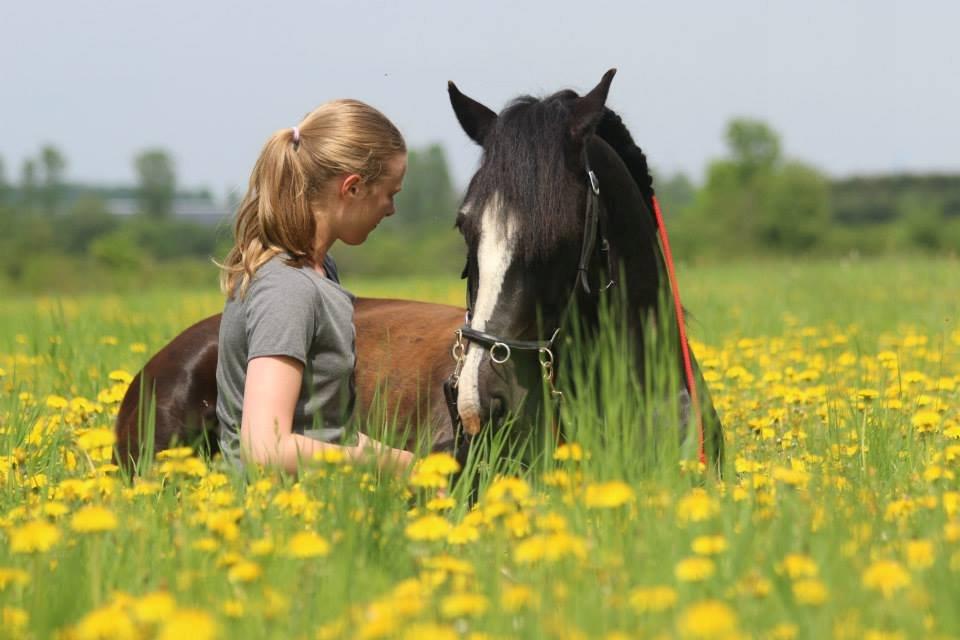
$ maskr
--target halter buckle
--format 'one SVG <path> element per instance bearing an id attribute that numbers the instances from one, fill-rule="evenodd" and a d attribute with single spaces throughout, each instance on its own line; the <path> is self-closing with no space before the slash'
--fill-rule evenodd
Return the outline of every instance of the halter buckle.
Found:
<path id="1" fill-rule="evenodd" d="M 600 191 L 598 178 L 592 170 L 588 170 L 587 174 L 592 191 L 595 195 L 599 196 Z"/>

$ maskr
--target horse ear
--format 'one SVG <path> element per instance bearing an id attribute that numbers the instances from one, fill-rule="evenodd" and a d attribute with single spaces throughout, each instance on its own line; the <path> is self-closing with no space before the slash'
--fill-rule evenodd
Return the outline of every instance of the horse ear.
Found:
<path id="1" fill-rule="evenodd" d="M 485 138 L 497 118 L 497 114 L 487 107 L 462 93 L 452 81 L 448 81 L 448 91 L 452 107 L 461 126 L 467 135 L 478 144 L 482 146 Z"/>
<path id="2" fill-rule="evenodd" d="M 607 71 L 598 84 L 586 95 L 575 100 L 569 130 L 572 140 L 576 143 L 582 143 L 588 135 L 592 133 L 602 117 L 611 82 L 616 72 L 615 68 Z"/>

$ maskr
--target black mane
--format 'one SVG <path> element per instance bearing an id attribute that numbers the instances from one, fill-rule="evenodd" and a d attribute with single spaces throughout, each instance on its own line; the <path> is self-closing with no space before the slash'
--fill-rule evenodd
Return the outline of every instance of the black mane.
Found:
<path id="1" fill-rule="evenodd" d="M 468 187 L 464 208 L 474 215 L 461 215 L 457 222 L 472 252 L 476 247 L 480 224 L 479 214 L 498 192 L 506 210 L 522 212 L 523 219 L 517 228 L 519 249 L 528 262 L 548 259 L 562 243 L 578 243 L 582 231 L 586 176 L 582 176 L 583 184 L 570 180 L 569 171 L 581 175 L 582 159 L 570 156 L 568 129 L 576 93 L 566 89 L 542 99 L 526 96 L 515 99 L 500 113 L 485 140 L 482 164 Z M 633 177 L 651 212 L 653 191 L 652 179 L 645 156 L 617 114 L 607 107 L 595 132 L 616 151 Z M 506 224 L 505 215 L 499 224 Z"/>

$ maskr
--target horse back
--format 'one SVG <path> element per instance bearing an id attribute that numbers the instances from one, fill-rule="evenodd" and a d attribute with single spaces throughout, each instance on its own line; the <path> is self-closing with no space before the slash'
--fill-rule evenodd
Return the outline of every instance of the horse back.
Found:
<path id="1" fill-rule="evenodd" d="M 183 331 L 151 358 L 144 367 L 133 379 L 121 403 L 116 422 L 117 459 L 120 464 L 136 463 L 142 448 L 142 440 L 152 431 L 154 449 L 158 451 L 169 447 L 175 443 L 193 443 L 209 433 L 216 421 L 216 374 L 218 341 L 221 313 L 200 321 Z M 210 446 L 216 448 L 216 438 L 207 438 Z"/>

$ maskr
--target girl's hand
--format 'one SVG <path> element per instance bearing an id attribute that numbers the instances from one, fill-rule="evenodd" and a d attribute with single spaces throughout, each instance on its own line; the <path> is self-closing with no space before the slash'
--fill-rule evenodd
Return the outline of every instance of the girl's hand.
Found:
<path id="1" fill-rule="evenodd" d="M 401 449 L 396 449 L 388 446 L 379 441 L 371 438 L 362 432 L 358 432 L 358 444 L 353 448 L 356 457 L 363 459 L 373 455 L 376 459 L 378 465 L 381 469 L 392 468 L 401 473 L 405 471 L 413 464 L 414 456 L 411 452 Z"/>

